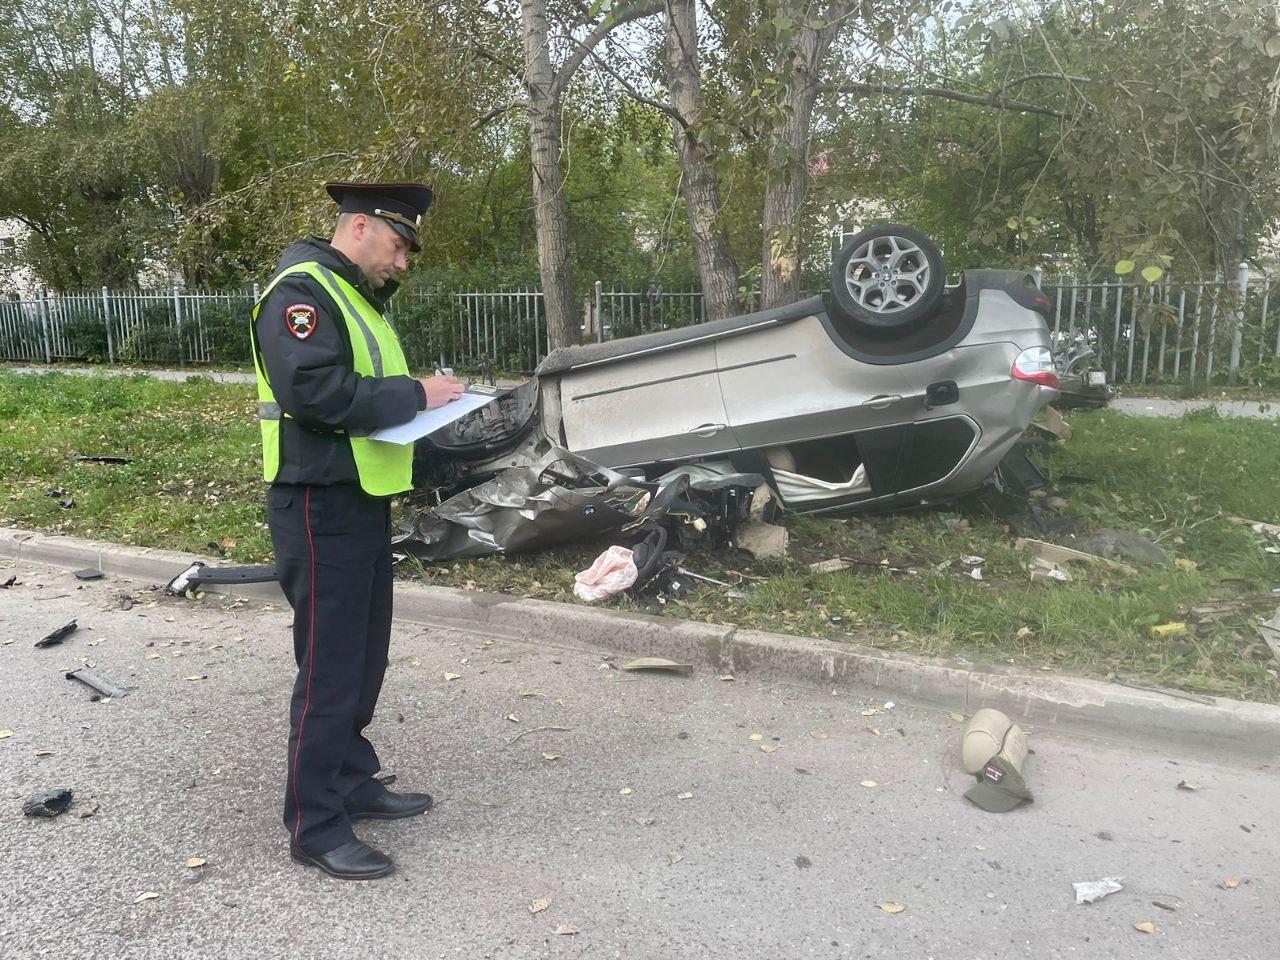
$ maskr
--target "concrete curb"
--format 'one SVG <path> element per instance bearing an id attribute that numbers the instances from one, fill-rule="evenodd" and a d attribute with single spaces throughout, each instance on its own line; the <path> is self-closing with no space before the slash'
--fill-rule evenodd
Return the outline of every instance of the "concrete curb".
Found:
<path id="1" fill-rule="evenodd" d="M 661 656 L 741 679 L 784 680 L 850 689 L 865 694 L 969 714 L 983 706 L 995 707 L 1026 723 L 1085 735 L 1130 740 L 1134 738 L 1267 759 L 1280 758 L 1280 706 L 1220 699 L 1214 706 L 1088 679 L 888 653 L 856 645 L 497 594 L 463 591 L 454 588 L 396 583 L 396 618 L 442 628 L 528 641 L 546 641 L 636 656 Z M 0 528 L 0 557 L 74 568 L 95 567 L 110 575 L 164 584 L 196 558 L 188 554 Z M 216 591 L 283 602 L 278 585 L 266 582 Z"/>

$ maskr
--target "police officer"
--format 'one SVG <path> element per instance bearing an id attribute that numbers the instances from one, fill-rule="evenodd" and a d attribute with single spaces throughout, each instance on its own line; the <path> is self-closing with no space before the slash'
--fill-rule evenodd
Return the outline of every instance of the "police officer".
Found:
<path id="1" fill-rule="evenodd" d="M 389 498 L 411 488 L 412 448 L 368 438 L 370 431 L 410 421 L 420 410 L 438 407 L 461 395 L 464 386 L 454 377 L 413 378 L 385 312 L 409 253 L 420 251 L 418 230 L 434 194 L 423 184 L 328 183 L 326 189 L 341 211 L 331 240 L 312 237 L 295 243 L 281 256 L 275 276 L 254 308 L 251 335 L 257 379 L 269 523 L 281 586 L 294 612 L 293 637 L 298 673 L 292 694 L 284 814 L 293 859 L 343 879 L 372 879 L 392 872 L 391 858 L 355 838 L 351 822 L 362 818 L 395 819 L 425 813 L 433 801 L 424 793 L 393 793 L 374 777 L 381 764 L 363 732 L 372 719 L 387 663 L 392 613 L 392 573 Z"/>

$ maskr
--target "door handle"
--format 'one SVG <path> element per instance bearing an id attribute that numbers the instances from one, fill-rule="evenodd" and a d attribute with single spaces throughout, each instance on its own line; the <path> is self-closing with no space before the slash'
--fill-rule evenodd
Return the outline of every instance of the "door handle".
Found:
<path id="1" fill-rule="evenodd" d="M 901 395 L 879 395 L 862 402 L 862 406 L 880 410 L 884 409 L 902 400 Z"/>
<path id="2" fill-rule="evenodd" d="M 725 429 L 727 425 L 720 423 L 706 423 L 687 431 L 691 434 L 703 437 L 710 437 Z"/>

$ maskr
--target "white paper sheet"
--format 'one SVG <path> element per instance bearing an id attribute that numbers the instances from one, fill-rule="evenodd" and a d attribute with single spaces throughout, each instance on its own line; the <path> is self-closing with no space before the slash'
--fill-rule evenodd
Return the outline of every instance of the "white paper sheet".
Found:
<path id="1" fill-rule="evenodd" d="M 369 434 L 370 438 L 402 445 L 408 444 L 431 434 L 470 413 L 496 400 L 493 395 L 466 392 L 461 397 L 438 408 L 421 411 L 409 422 L 396 426 L 378 429 Z"/>

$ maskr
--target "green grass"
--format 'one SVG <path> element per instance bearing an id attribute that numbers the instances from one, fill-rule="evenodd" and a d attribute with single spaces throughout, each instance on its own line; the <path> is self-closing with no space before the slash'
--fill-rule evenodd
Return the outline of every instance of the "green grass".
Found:
<path id="1" fill-rule="evenodd" d="M 715 588 L 695 590 L 660 611 L 681 617 L 868 643 L 889 649 L 1058 669 L 1096 676 L 1134 677 L 1192 691 L 1280 702 L 1275 660 L 1260 658 L 1255 615 L 1274 611 L 1270 588 L 1280 585 L 1280 557 L 1264 553 L 1264 537 L 1225 519 L 1233 515 L 1280 524 L 1280 423 L 1221 419 L 1209 411 L 1175 420 L 1137 419 L 1105 411 L 1068 415 L 1076 433 L 1043 463 L 1055 493 L 1089 526 L 1135 530 L 1196 567 L 1141 568 L 1133 577 L 1101 567 L 1072 566 L 1074 582 L 1059 585 L 1029 582 L 1027 556 L 1013 548 L 1013 531 L 971 505 L 897 515 L 789 520 L 793 549 L 787 559 L 754 562 L 730 550 L 689 556 L 684 563 L 699 573 L 748 585 L 746 600 L 732 600 Z M 127 378 L 0 374 L 0 476 L 5 480 L 0 523 L 203 553 L 216 543 L 237 563 L 269 560 L 271 544 L 264 529 L 252 387 L 193 378 L 182 384 Z M 574 571 L 584 568 L 605 543 L 578 543 L 528 556 L 484 559 L 402 571 L 435 583 L 571 601 Z M 1207 600 L 1258 598 L 1216 622 L 1196 623 L 1188 608 Z M 1175 640 L 1151 640 L 1150 626 L 1190 618 L 1193 635 Z M 835 556 L 856 557 L 865 565 L 840 573 L 814 574 L 808 563 Z M 71 463 L 74 454 L 121 453 L 139 458 L 124 467 Z M 964 554 L 982 555 L 984 582 L 970 580 L 958 560 Z M 77 506 L 65 511 L 46 492 L 64 488 Z M 915 575 L 890 572 L 879 565 L 885 560 Z M 1063 482 L 1072 475 L 1089 477 L 1089 482 Z"/>

